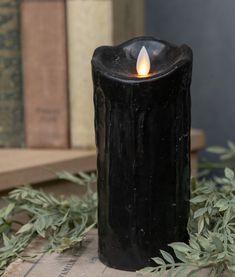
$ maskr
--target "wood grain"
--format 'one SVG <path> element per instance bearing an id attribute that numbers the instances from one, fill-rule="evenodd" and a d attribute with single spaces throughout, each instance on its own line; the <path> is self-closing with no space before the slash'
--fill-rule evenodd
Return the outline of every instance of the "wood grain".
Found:
<path id="1" fill-rule="evenodd" d="M 80 248 L 70 251 L 65 254 L 45 254 L 38 257 L 33 263 L 27 262 L 23 262 L 19 259 L 11 264 L 7 269 L 3 277 L 48 277 L 46 276 L 55 277 L 64 277 L 62 276 L 71 277 L 149 277 L 153 276 L 148 274 L 142 275 L 141 273 L 116 270 L 106 266 L 99 261 L 97 247 L 98 241 L 97 232 L 95 229 L 90 232 Z M 26 254 L 31 255 L 36 252 L 37 253 L 42 250 L 45 244 L 45 241 L 41 239 L 36 239 L 27 250 Z M 197 277 L 209 277 L 208 270 L 203 270 L 197 274 Z M 223 277 L 233 277 L 229 273 L 225 273 Z M 185 277 L 186 273 L 179 276 Z M 163 277 L 168 277 L 165 273 Z M 171 277 L 175 277 L 174 273 Z"/>
<path id="2" fill-rule="evenodd" d="M 133 272 L 120 271 L 113 269 L 107 267 L 99 261 L 98 257 L 97 248 L 97 230 L 92 230 L 89 234 L 86 239 L 83 243 L 81 248 L 69 253 L 63 255 L 55 254 L 49 254 L 41 255 L 34 263 L 24 262 L 18 260 L 10 265 L 7 270 L 3 277 L 17 277 L 22 276 L 27 277 L 31 276 L 36 277 L 46 276 L 55 277 L 60 277 L 64 276 L 69 277 L 136 277 L 143 276 L 137 273 Z M 28 250 L 27 254 L 40 251 L 43 245 L 43 240 L 39 240 L 35 241 Z"/>
<path id="3" fill-rule="evenodd" d="M 73 173 L 77 173 L 80 171 L 94 170 L 96 167 L 96 155 L 95 151 L 71 150 L 44 150 L 8 149 L 10 150 L 0 149 L 0 190 L 9 189 L 24 184 L 32 184 L 50 180 L 57 179 L 56 172 L 65 171 L 63 170 Z"/>
<path id="4" fill-rule="evenodd" d="M 198 129 L 192 129 L 191 132 L 191 152 L 197 151 L 201 149 L 205 146 L 206 140 L 205 134 L 202 130 Z"/>

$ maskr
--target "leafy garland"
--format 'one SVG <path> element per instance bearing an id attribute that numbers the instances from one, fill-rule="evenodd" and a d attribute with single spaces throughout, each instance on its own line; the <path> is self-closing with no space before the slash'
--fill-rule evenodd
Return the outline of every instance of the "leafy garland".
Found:
<path id="1" fill-rule="evenodd" d="M 199 166 L 200 172 L 200 176 L 206 176 L 212 172 L 210 171 L 223 169 L 227 167 L 232 169 L 235 170 L 235 144 L 228 140 L 227 147 L 215 146 L 210 147 L 206 150 L 210 153 L 218 155 L 219 162 L 211 162 L 205 159 L 200 163 L 200 168 Z"/>
<path id="2" fill-rule="evenodd" d="M 164 271 L 169 270 L 167 277 L 173 276 L 173 272 L 177 276 L 198 276 L 195 274 L 203 269 L 209 269 L 208 276 L 221 276 L 227 270 L 235 274 L 235 189 L 235 183 L 234 172 L 227 168 L 223 178 L 216 178 L 209 181 L 204 180 L 200 182 L 194 180 L 193 185 L 195 188 L 191 202 L 191 213 L 188 227 L 189 239 L 189 245 L 181 242 L 176 242 L 169 245 L 173 250 L 176 256 L 180 262 L 175 262 L 173 257 L 168 253 L 161 251 L 163 259 L 159 257 L 153 259 L 157 266 L 143 269 L 142 272 L 153 273 L 153 277 L 158 277 L 163 276 Z M 180 275 L 187 271 L 184 275 Z"/>
<path id="3" fill-rule="evenodd" d="M 144 268 L 141 272 L 150 274 L 154 277 L 159 277 L 163 276 L 174 277 L 186 276 L 191 277 L 198 276 L 197 273 L 205 269 L 209 270 L 207 276 L 221 277 L 225 271 L 229 271 L 235 277 L 235 178 L 234 174 L 235 164 L 235 144 L 228 142 L 228 148 L 216 147 L 208 149 L 212 153 L 219 154 L 220 162 L 216 163 L 205 161 L 201 164 L 205 177 L 201 180 L 192 180 L 191 212 L 188 225 L 188 230 L 190 239 L 188 244 L 176 242 L 170 245 L 179 261 L 175 261 L 171 254 L 161 250 L 162 257 L 152 258 L 157 266 Z M 87 233 L 97 222 L 97 194 L 91 190 L 90 184 L 96 181 L 95 173 L 88 174 L 80 173 L 77 177 L 63 171 L 59 177 L 78 185 L 86 186 L 86 193 L 82 196 L 72 196 L 68 198 L 54 196 L 27 186 L 12 190 L 6 199 L 8 205 L 0 210 L 0 234 L 2 234 L 0 252 L 0 276 L 8 265 L 17 258 L 25 259 L 23 252 L 34 238 L 38 236 L 45 238 L 48 242 L 46 251 L 55 252 L 61 252 L 73 247 L 82 241 Z M 211 170 L 225 168 L 224 177 L 207 178 Z M 19 215 L 23 213 L 27 215 L 28 220 L 19 220 Z"/>
<path id="4" fill-rule="evenodd" d="M 147 267 L 140 271 L 143 273 L 152 273 L 151 276 L 156 277 L 166 276 L 169 277 L 177 277 L 181 276 L 194 277 L 199 275 L 197 273 L 207 269 L 205 276 L 221 277 L 225 272 L 229 272 L 231 276 L 235 276 L 235 175 L 233 169 L 225 168 L 224 172 L 224 176 L 220 177 L 204 178 L 201 181 L 193 179 L 191 185 L 192 189 L 190 218 L 188 224 L 189 244 L 179 242 L 171 243 L 170 245 L 179 261 L 175 261 L 171 254 L 161 250 L 162 257 L 152 258 L 156 265 L 155 267 Z M 216 147 L 209 148 L 208 151 L 215 154 L 219 154 L 220 163 L 212 163 L 205 160 L 200 167 L 204 169 L 204 177 L 213 170 L 222 168 L 229 166 L 234 169 L 235 167 L 235 144 L 228 142 L 228 148 Z"/>
<path id="5" fill-rule="evenodd" d="M 87 188 L 85 195 L 81 197 L 77 196 L 72 196 L 68 198 L 60 197 L 55 197 L 51 194 L 46 193 L 26 186 L 13 190 L 6 199 L 8 205 L 0 210 L 0 232 L 2 236 L 0 252 L 0 274 L 4 273 L 6 266 L 11 262 L 17 258 L 25 258 L 22 253 L 25 249 L 36 236 L 39 236 L 47 239 L 48 243 L 46 251 L 57 252 L 62 252 L 74 246 L 82 241 L 88 231 L 96 224 L 97 220 L 96 214 L 97 208 L 97 194 L 90 189 L 90 184 L 96 180 L 95 174 L 89 174 L 80 173 L 78 177 L 72 175 L 66 172 L 59 174 L 59 177 L 67 180 L 76 184 L 83 185 Z M 27 222 L 18 219 L 22 213 L 28 217 Z"/>

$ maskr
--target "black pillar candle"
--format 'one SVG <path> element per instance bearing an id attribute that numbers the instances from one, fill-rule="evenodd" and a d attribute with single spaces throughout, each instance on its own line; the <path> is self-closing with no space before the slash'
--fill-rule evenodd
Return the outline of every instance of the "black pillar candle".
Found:
<path id="1" fill-rule="evenodd" d="M 190 88 L 192 64 L 192 50 L 185 45 L 178 47 L 170 43 L 152 38 L 144 37 L 134 39 L 115 47 L 102 46 L 96 49 L 92 61 L 94 89 L 95 119 L 96 140 L 98 155 L 98 196 L 99 200 L 98 217 L 99 245 L 99 256 L 102 262 L 111 267 L 127 270 L 137 270 L 149 264 L 151 257 L 158 255 L 160 249 L 166 249 L 169 243 L 175 241 L 183 241 L 187 239 L 186 227 L 188 218 L 189 204 L 190 162 Z M 145 76 L 138 76 L 136 65 L 140 51 L 144 55 L 149 54 L 151 68 L 149 73 Z M 146 56 L 145 64 L 149 64 Z"/>

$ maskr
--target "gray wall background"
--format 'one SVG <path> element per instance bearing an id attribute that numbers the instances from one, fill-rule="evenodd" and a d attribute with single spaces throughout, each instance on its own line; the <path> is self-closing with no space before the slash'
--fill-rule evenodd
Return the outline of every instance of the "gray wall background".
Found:
<path id="1" fill-rule="evenodd" d="M 235 71 L 235 0 L 146 0 L 146 34 L 151 35 L 179 44 L 185 43 L 192 47 L 194 54 L 194 62 L 192 92 L 192 121 L 193 127 L 201 128 L 205 130 L 207 137 L 207 145 L 224 145 L 228 139 L 235 142 Z"/>

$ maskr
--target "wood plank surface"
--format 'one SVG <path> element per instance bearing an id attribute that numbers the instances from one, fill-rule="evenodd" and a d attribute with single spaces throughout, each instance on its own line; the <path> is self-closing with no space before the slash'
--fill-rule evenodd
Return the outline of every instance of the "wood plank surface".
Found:
<path id="1" fill-rule="evenodd" d="M 19 185 L 31 183 L 31 184 L 57 179 L 56 173 L 62 171 L 67 171 L 73 173 L 77 173 L 81 171 L 95 170 L 96 166 L 96 152 L 93 150 L 42 150 L 20 149 L 0 149 L 0 190 L 9 189 Z"/>
<path id="2" fill-rule="evenodd" d="M 80 248 L 69 252 L 65 254 L 43 254 L 38 257 L 33 263 L 29 262 L 22 262 L 20 259 L 10 265 L 3 276 L 4 277 L 47 277 L 61 277 L 63 276 L 70 277 L 136 277 L 143 276 L 139 273 L 131 272 L 121 271 L 109 268 L 100 262 L 98 258 L 97 247 L 98 243 L 96 230 L 92 230 L 87 237 Z M 39 240 L 35 241 L 28 250 L 27 253 L 32 255 L 33 253 L 42 251 L 44 243 L 40 238 Z"/>
<path id="3" fill-rule="evenodd" d="M 192 129 L 191 132 L 191 152 L 198 151 L 202 149 L 204 146 L 205 148 L 206 139 L 205 134 L 202 130 L 198 129 Z"/>
<path id="4" fill-rule="evenodd" d="M 154 277 L 148 274 L 143 275 L 142 273 L 122 271 L 113 269 L 106 266 L 99 261 L 97 247 L 98 243 L 97 230 L 94 229 L 88 234 L 86 239 L 79 248 L 71 250 L 65 254 L 40 254 L 33 262 L 23 261 L 19 259 L 12 263 L 7 269 L 3 277 L 65 277 L 125 277 Z M 44 248 L 45 242 L 41 239 L 36 239 L 27 250 L 25 254 L 30 255 L 41 252 Z M 209 277 L 208 270 L 204 270 L 197 274 L 197 277 Z M 230 274 L 226 273 L 223 277 L 232 277 Z M 186 273 L 179 276 L 186 277 Z M 167 277 L 165 273 L 163 277 Z M 174 277 L 175 273 L 171 276 Z"/>

